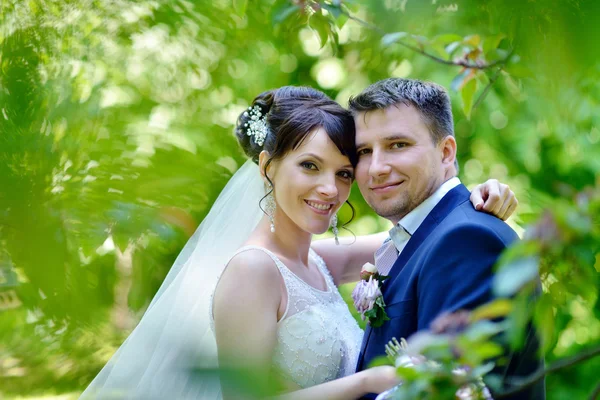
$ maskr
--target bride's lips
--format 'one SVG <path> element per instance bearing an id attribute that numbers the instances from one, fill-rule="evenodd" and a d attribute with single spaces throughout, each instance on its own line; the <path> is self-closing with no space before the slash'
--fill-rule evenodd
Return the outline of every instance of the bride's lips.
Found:
<path id="1" fill-rule="evenodd" d="M 399 181 L 401 182 L 387 183 L 381 185 L 373 186 L 370 188 L 373 192 L 378 194 L 382 194 L 395 190 L 399 185 L 403 183 L 403 181 Z"/>
<path id="2" fill-rule="evenodd" d="M 323 215 L 328 215 L 333 207 L 333 203 L 319 201 L 311 200 L 306 200 L 305 198 L 304 202 L 309 206 L 311 210 L 318 214 Z"/>

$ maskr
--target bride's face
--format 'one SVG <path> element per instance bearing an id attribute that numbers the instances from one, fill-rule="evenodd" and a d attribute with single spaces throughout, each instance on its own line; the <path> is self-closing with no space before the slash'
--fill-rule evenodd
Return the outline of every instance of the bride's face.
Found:
<path id="1" fill-rule="evenodd" d="M 298 148 L 289 152 L 281 159 L 273 162 L 268 174 L 274 184 L 274 194 L 277 206 L 275 217 L 277 227 L 279 221 L 291 222 L 303 230 L 312 234 L 319 234 L 324 232 L 329 228 L 330 220 L 348 198 L 354 174 L 353 168 L 348 158 L 340 153 L 323 128 L 319 128 L 309 134 Z"/>

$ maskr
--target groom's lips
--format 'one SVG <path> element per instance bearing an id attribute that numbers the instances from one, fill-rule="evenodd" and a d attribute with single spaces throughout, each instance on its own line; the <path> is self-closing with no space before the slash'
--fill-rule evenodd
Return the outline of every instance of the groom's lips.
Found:
<path id="1" fill-rule="evenodd" d="M 374 192 L 380 194 L 395 190 L 399 185 L 403 183 L 403 181 L 399 182 L 393 183 L 387 183 L 382 185 L 372 186 L 371 189 Z"/>

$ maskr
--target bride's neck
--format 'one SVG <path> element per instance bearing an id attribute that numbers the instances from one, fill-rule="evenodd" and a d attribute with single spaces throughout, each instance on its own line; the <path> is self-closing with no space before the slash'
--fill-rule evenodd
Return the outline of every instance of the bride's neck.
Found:
<path id="1" fill-rule="evenodd" d="M 308 261 L 308 255 L 312 238 L 311 234 L 301 229 L 290 221 L 282 221 L 280 218 L 276 223 L 276 231 L 271 233 L 271 225 L 268 217 L 263 217 L 257 227 L 256 233 L 259 233 L 261 240 L 268 249 L 290 260 L 297 260 L 307 265 Z"/>

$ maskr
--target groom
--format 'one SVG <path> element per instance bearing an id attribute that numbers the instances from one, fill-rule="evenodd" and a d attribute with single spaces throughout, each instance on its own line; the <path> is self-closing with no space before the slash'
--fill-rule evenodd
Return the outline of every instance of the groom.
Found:
<path id="1" fill-rule="evenodd" d="M 390 78 L 371 85 L 350 101 L 350 109 L 355 115 L 357 148 L 359 159 L 355 172 L 357 182 L 363 196 L 376 213 L 394 223 L 390 237 L 376 253 L 375 262 L 379 273 L 391 276 L 383 285 L 382 290 L 389 320 L 379 328 L 367 327 L 356 371 L 364 370 L 375 357 L 384 355 L 385 345 L 393 338 L 407 338 L 417 331 L 428 329 L 432 321 L 442 313 L 474 308 L 492 299 L 492 268 L 502 251 L 518 238 L 514 231 L 502 221 L 488 214 L 475 211 L 469 200 L 469 192 L 457 177 L 456 142 L 453 132 L 453 120 L 449 98 L 445 90 L 439 85 L 413 80 Z M 508 377 L 524 377 L 534 372 L 543 362 L 537 358 L 538 343 L 534 335 L 529 335 L 522 352 L 510 355 L 508 365 L 500 372 Z M 545 391 L 543 381 L 510 399 L 545 399 Z"/>

